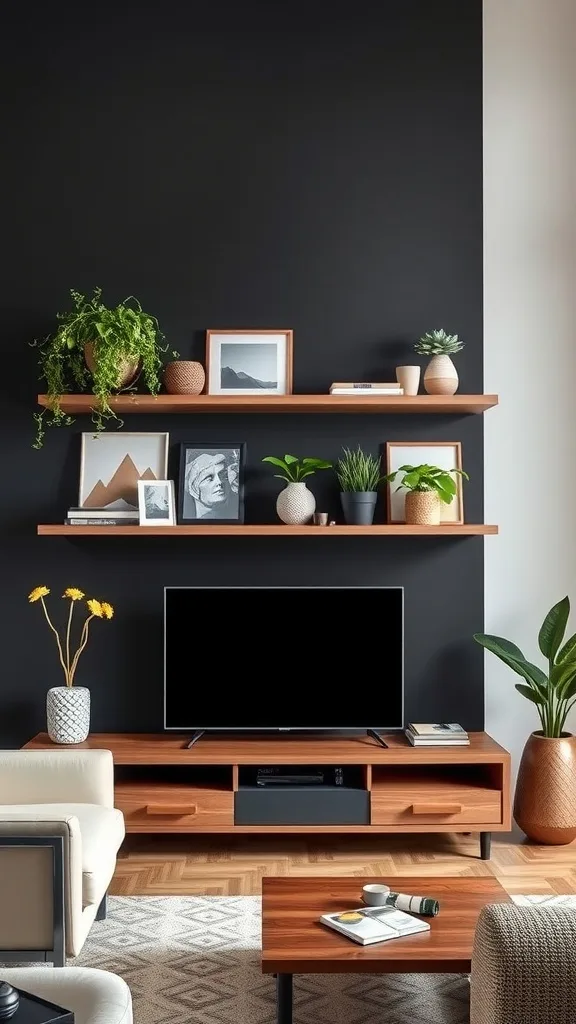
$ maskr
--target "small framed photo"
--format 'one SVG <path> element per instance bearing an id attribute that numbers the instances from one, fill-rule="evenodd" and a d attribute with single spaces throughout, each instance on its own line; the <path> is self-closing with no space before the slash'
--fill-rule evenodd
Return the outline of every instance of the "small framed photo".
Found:
<path id="1" fill-rule="evenodd" d="M 292 393 L 293 330 L 208 330 L 206 344 L 207 393 L 213 395 L 283 395 Z"/>
<path id="2" fill-rule="evenodd" d="M 174 481 L 170 480 L 149 480 L 139 479 L 138 484 L 138 502 L 140 526 L 172 526 L 176 525 Z"/>
<path id="3" fill-rule="evenodd" d="M 196 442 L 185 442 L 180 445 L 180 468 L 178 485 L 178 522 L 185 525 L 206 522 L 218 524 L 244 523 L 244 480 L 246 456 L 246 442 L 230 442 L 218 444 L 203 444 Z"/>
<path id="4" fill-rule="evenodd" d="M 460 442 L 386 442 L 386 474 L 399 470 L 401 466 L 427 464 L 436 466 L 447 471 L 462 469 L 462 450 Z M 405 488 L 397 489 L 400 477 L 396 482 L 386 484 L 387 521 L 392 524 L 405 522 Z M 441 523 L 464 524 L 464 518 L 462 476 L 455 474 L 454 478 L 457 488 L 457 493 L 450 504 L 441 503 Z"/>

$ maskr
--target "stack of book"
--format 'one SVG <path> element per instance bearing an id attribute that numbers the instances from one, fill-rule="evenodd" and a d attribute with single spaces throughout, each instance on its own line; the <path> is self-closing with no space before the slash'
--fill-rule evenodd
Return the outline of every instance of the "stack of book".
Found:
<path id="1" fill-rule="evenodd" d="M 67 514 L 66 525 L 114 526 L 121 525 L 139 525 L 139 515 L 136 509 L 95 508 L 69 508 Z"/>
<path id="2" fill-rule="evenodd" d="M 362 395 L 360 394 L 400 396 L 404 394 L 403 388 L 396 382 L 335 382 L 330 385 L 329 393 L 335 395 Z"/>
<path id="3" fill-rule="evenodd" d="M 406 736 L 411 744 L 416 747 L 429 746 L 464 745 L 470 745 L 469 734 L 457 723 L 409 723 L 405 731 Z"/>

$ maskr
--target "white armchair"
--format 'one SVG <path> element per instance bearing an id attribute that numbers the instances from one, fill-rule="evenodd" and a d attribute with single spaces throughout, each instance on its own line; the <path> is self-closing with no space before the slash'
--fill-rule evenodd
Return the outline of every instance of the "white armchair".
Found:
<path id="1" fill-rule="evenodd" d="M 125 834 L 123 814 L 113 807 L 113 760 L 110 750 L 73 750 L 45 751 L 0 751 L 0 962 L 47 960 L 63 967 L 66 957 L 78 956 L 94 920 L 105 918 L 107 889 L 114 873 L 117 853 Z"/>

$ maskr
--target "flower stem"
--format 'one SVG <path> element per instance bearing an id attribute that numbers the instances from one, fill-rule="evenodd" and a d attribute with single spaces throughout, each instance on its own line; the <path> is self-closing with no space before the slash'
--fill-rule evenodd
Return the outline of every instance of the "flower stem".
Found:
<path id="1" fill-rule="evenodd" d="M 78 648 L 74 656 L 70 672 L 70 685 L 73 685 L 73 682 L 79 659 L 88 642 L 89 632 L 89 623 L 94 617 L 94 615 L 89 615 L 86 620 L 83 627 L 80 643 Z"/>
<path id="2" fill-rule="evenodd" d="M 58 632 L 52 623 L 47 610 L 43 596 L 40 599 L 47 622 L 50 628 L 55 635 L 61 664 L 64 672 L 66 686 L 70 686 L 69 677 L 69 672 L 65 663 L 60 638 Z"/>
<path id="3" fill-rule="evenodd" d="M 66 637 L 66 660 L 68 672 L 68 685 L 71 685 L 70 680 L 70 643 L 71 629 L 74 605 L 75 602 L 71 599 L 70 604 Z"/>

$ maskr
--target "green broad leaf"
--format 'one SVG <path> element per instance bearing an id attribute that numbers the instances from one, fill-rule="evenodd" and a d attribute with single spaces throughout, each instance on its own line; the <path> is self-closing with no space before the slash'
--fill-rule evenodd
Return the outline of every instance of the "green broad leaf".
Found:
<path id="1" fill-rule="evenodd" d="M 318 469 L 325 469 L 332 468 L 332 463 L 325 460 L 320 459 L 316 458 L 304 458 L 302 461 L 303 465 L 315 467 L 313 468 Z"/>
<path id="2" fill-rule="evenodd" d="M 405 475 L 401 485 L 408 489 L 416 487 L 419 484 L 420 480 L 419 474 L 412 472 Z"/>
<path id="3" fill-rule="evenodd" d="M 277 478 L 281 479 L 287 482 L 288 483 L 295 482 L 292 480 L 287 476 L 280 474 L 274 474 L 274 477 Z"/>
<path id="4" fill-rule="evenodd" d="M 550 681 L 553 687 L 559 692 L 566 682 L 569 681 L 576 672 L 576 662 L 567 662 L 553 665 L 550 672 Z"/>
<path id="5" fill-rule="evenodd" d="M 500 651 L 518 660 L 525 660 L 525 656 L 520 648 L 512 642 L 504 638 L 494 635 L 479 633 L 473 634 L 473 639 L 482 646 L 493 653 L 497 653 L 496 647 Z"/>
<path id="6" fill-rule="evenodd" d="M 561 694 L 559 691 L 558 694 L 559 698 L 563 700 L 568 700 L 576 695 L 576 672 L 571 680 L 566 681 L 564 685 Z"/>
<path id="7" fill-rule="evenodd" d="M 284 456 L 284 460 L 287 465 L 291 465 L 293 463 L 298 462 L 298 458 L 291 455 L 287 454 Z"/>
<path id="8" fill-rule="evenodd" d="M 570 599 L 566 596 L 549 611 L 539 631 L 538 640 L 540 651 L 549 661 L 553 662 L 563 639 L 570 611 Z"/>
<path id="9" fill-rule="evenodd" d="M 492 637 L 488 635 L 476 634 L 474 638 L 481 637 L 477 641 L 488 650 L 496 655 L 505 664 L 515 672 L 524 678 L 542 694 L 547 694 L 549 689 L 549 680 L 545 673 L 537 666 L 523 658 L 516 658 L 508 654 L 497 642 L 500 638 Z"/>
<path id="10" fill-rule="evenodd" d="M 524 684 L 515 684 L 515 688 L 525 697 L 534 703 L 540 705 L 546 704 L 546 702 L 543 696 L 535 690 Z"/>
<path id="11" fill-rule="evenodd" d="M 309 469 L 304 471 L 299 474 L 299 480 L 302 480 L 307 477 L 311 475 L 314 475 L 315 471 L 314 469 Z"/>
<path id="12" fill-rule="evenodd" d="M 572 660 L 571 656 L 576 654 L 576 632 L 568 639 L 562 648 L 561 648 L 556 657 L 556 664 L 560 664 L 567 661 Z"/>
<path id="13" fill-rule="evenodd" d="M 264 462 L 268 462 L 276 466 L 285 470 L 288 468 L 285 462 L 279 458 L 270 456 L 271 457 L 265 457 L 261 460 Z"/>

